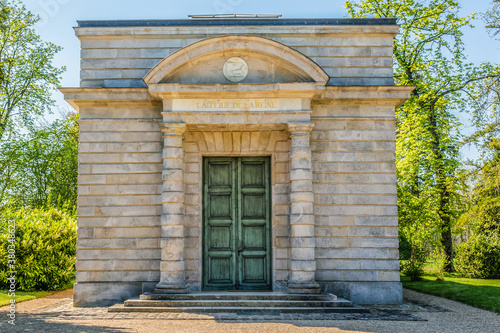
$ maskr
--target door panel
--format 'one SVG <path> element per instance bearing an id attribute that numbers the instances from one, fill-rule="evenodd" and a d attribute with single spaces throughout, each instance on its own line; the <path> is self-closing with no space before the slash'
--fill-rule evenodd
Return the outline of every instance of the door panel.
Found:
<path id="1" fill-rule="evenodd" d="M 268 157 L 256 157 L 224 158 L 204 158 L 204 190 L 203 194 L 204 210 L 204 226 L 203 231 L 204 247 L 204 261 L 203 278 L 205 290 L 226 290 L 230 289 L 253 290 L 260 289 L 268 291 L 271 287 L 271 245 L 270 212 L 270 162 Z"/>
<path id="2" fill-rule="evenodd" d="M 214 290 L 230 288 L 235 284 L 236 278 L 235 270 L 236 268 L 236 259 L 234 252 L 236 244 L 235 239 L 236 200 L 235 164 L 233 158 L 215 158 L 204 160 L 204 169 L 205 173 L 204 184 L 204 199 L 203 206 L 204 216 L 204 255 L 203 257 L 205 265 L 204 274 L 204 285 Z"/>

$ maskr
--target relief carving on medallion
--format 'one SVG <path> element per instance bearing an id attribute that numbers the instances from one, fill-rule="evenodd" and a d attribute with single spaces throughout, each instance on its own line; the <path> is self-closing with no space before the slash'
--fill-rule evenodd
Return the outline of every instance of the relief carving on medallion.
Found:
<path id="1" fill-rule="evenodd" d="M 249 69 L 247 63 L 242 59 L 238 57 L 229 58 L 225 63 L 223 67 L 223 73 L 226 79 L 232 82 L 239 82 L 243 80 L 247 77 Z"/>

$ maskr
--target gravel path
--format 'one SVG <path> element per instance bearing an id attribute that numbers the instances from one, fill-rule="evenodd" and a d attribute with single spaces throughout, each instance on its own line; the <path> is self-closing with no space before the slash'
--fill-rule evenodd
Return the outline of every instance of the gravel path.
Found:
<path id="1" fill-rule="evenodd" d="M 239 316 L 234 314 L 212 315 L 153 313 L 108 313 L 106 308 L 73 308 L 71 304 L 72 290 L 59 292 L 47 297 L 17 304 L 16 323 L 15 327 L 7 323 L 7 307 L 0 308 L 0 332 L 62 332 L 66 333 L 101 332 L 143 332 L 147 333 L 164 332 L 173 333 L 182 332 L 193 333 L 198 332 L 223 333 L 244 332 L 260 333 L 265 332 L 384 332 L 469 333 L 500 333 L 500 315 L 468 306 L 460 303 L 408 290 L 404 291 L 405 301 L 403 305 L 371 307 L 371 314 L 328 314 L 261 316 Z"/>

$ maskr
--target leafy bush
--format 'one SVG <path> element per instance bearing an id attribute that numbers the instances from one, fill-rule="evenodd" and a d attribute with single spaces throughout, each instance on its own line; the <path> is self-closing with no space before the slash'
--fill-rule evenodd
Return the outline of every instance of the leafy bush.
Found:
<path id="1" fill-rule="evenodd" d="M 423 267 L 426 262 L 426 251 L 421 248 L 417 246 L 413 246 L 407 260 L 400 260 L 400 267 L 401 273 L 406 276 L 410 277 L 411 281 L 417 281 L 421 280 L 421 276 L 423 275 Z"/>
<path id="2" fill-rule="evenodd" d="M 475 234 L 466 242 L 459 245 L 456 250 L 455 265 L 457 272 L 466 277 L 473 278 L 483 278 L 496 279 L 500 278 L 500 235 L 497 233 L 492 233 L 484 234 Z"/>
<path id="3" fill-rule="evenodd" d="M 24 291 L 45 290 L 53 290 L 60 289 L 74 278 L 76 253 L 76 219 L 74 215 L 53 209 L 39 210 L 18 210 L 6 209 L 1 212 L 0 219 L 0 288 L 5 289 L 8 285 L 7 279 L 9 270 L 8 261 L 8 230 L 10 221 L 14 221 L 16 225 L 15 236 L 16 276 L 16 289 Z"/>

